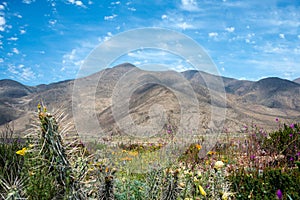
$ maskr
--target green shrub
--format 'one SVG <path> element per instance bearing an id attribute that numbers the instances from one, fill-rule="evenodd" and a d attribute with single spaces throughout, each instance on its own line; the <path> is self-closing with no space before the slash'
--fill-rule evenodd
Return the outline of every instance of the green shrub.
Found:
<path id="1" fill-rule="evenodd" d="M 247 172 L 244 170 L 240 170 L 236 172 L 230 176 L 231 185 L 232 189 L 236 192 L 235 199 L 255 199 L 259 200 L 264 199 L 268 199 L 272 200 L 276 199 L 276 191 L 280 189 L 283 194 L 283 199 L 288 199 L 288 194 L 293 200 L 300 199 L 300 172 L 296 169 L 274 169 L 266 168 L 263 172 L 255 171 L 251 173 Z"/>
<path id="2" fill-rule="evenodd" d="M 21 156 L 16 154 L 17 151 L 21 149 L 24 145 L 24 143 L 19 137 L 15 136 L 13 126 L 7 124 L 4 129 L 0 133 L 0 140 L 1 138 L 0 145 L 0 192 L 1 196 L 5 199 L 9 197 L 12 198 L 21 198 L 23 195 L 23 185 L 25 180 L 21 176 L 22 167 L 25 159 Z"/>
<path id="3" fill-rule="evenodd" d="M 278 128 L 280 129 L 271 133 L 270 133 L 268 137 L 266 137 L 263 143 L 263 148 L 265 149 L 272 154 L 279 155 L 283 155 L 284 157 L 284 162 L 280 164 L 287 164 L 290 166 L 294 166 L 295 161 L 300 157 L 300 125 L 298 124 L 292 124 L 290 125 L 284 124 L 282 128 Z"/>

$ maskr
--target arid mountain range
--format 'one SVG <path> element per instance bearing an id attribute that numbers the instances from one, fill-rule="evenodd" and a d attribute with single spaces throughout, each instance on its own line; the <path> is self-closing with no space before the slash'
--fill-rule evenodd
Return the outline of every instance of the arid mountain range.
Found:
<path id="1" fill-rule="evenodd" d="M 69 120 L 75 122 L 77 129 L 90 135 L 108 135 L 121 134 L 125 131 L 136 131 L 143 130 L 143 133 L 164 131 L 169 126 L 177 129 L 181 126 L 194 127 L 193 124 L 197 124 L 197 131 L 204 132 L 213 126 L 220 127 L 229 131 L 240 132 L 244 126 L 253 124 L 266 129 L 276 129 L 276 118 L 283 122 L 292 123 L 300 120 L 300 79 L 292 81 L 272 77 L 256 81 L 240 80 L 212 75 L 207 73 L 194 70 L 187 71 L 180 73 L 171 71 L 155 72 L 149 72 L 141 70 L 130 64 L 126 63 L 112 68 L 106 69 L 86 77 L 74 80 L 68 80 L 47 85 L 27 86 L 12 80 L 0 80 L 0 125 L 10 122 L 14 122 L 15 131 L 24 132 L 32 122 L 32 117 L 36 116 L 37 104 L 42 101 L 47 107 L 50 112 L 59 109 L 63 109 Z"/>

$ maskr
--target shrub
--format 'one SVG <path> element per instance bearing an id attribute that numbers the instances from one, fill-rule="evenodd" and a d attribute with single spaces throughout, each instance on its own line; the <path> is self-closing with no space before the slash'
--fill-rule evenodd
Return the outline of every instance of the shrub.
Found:
<path id="1" fill-rule="evenodd" d="M 300 125 L 298 124 L 292 124 L 290 125 L 284 124 L 282 128 L 278 128 L 280 129 L 271 133 L 270 133 L 268 137 L 266 137 L 263 143 L 263 148 L 267 150 L 267 151 L 276 155 L 283 155 L 281 156 L 285 158 L 283 163 L 273 163 L 276 164 L 281 164 L 281 167 L 283 164 L 287 164 L 290 166 L 294 166 L 295 162 L 300 156 Z"/>
<path id="2" fill-rule="evenodd" d="M 239 170 L 230 176 L 230 180 L 232 184 L 231 186 L 233 190 L 237 192 L 236 195 L 236 199 L 255 199 L 259 200 L 264 199 L 268 199 L 272 200 L 276 199 L 276 191 L 281 190 L 283 194 L 283 199 L 288 199 L 289 195 L 293 200 L 300 199 L 300 172 L 296 169 L 275 169 L 267 168 L 262 173 L 257 170 L 250 173 L 243 170 Z"/>

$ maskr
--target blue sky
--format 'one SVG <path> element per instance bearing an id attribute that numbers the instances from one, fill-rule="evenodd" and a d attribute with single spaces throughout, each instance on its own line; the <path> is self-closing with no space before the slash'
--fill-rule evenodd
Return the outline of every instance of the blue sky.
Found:
<path id="1" fill-rule="evenodd" d="M 75 78 L 83 61 L 98 45 L 123 32 L 137 28 L 150 27 L 157 27 L 170 29 L 186 35 L 200 44 L 212 59 L 221 75 L 239 79 L 258 80 L 265 77 L 275 76 L 291 80 L 300 77 L 300 0 L 245 0 L 241 1 L 233 0 L 153 0 L 149 1 L 135 0 L 115 1 L 101 0 L 10 0 L 4 1 L 0 0 L 0 79 L 9 78 L 28 85 L 35 85 L 43 83 L 48 83 Z M 168 63 L 178 70 L 190 69 L 185 61 L 163 51 L 151 50 L 137 50 L 130 52 L 113 63 L 117 64 L 125 61 L 140 65 L 150 63 Z"/>

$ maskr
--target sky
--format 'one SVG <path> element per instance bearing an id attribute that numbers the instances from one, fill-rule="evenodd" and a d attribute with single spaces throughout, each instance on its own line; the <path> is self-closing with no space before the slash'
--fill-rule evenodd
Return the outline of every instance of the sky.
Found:
<path id="1" fill-rule="evenodd" d="M 0 0 L 0 79 L 13 79 L 27 85 L 45 84 L 75 78 L 85 60 L 96 47 L 127 31 L 150 27 L 164 28 L 187 36 L 199 44 L 209 56 L 215 65 L 220 75 L 243 80 L 243 79 L 255 81 L 267 77 L 277 77 L 292 80 L 300 77 L 300 0 L 173 0 L 123 0 L 112 1 L 101 0 Z M 172 69 L 179 71 L 192 69 L 187 60 L 160 49 L 133 49 L 112 62 L 111 66 L 124 62 L 129 62 L 138 66 L 153 63 L 160 63 L 168 65 Z"/>

